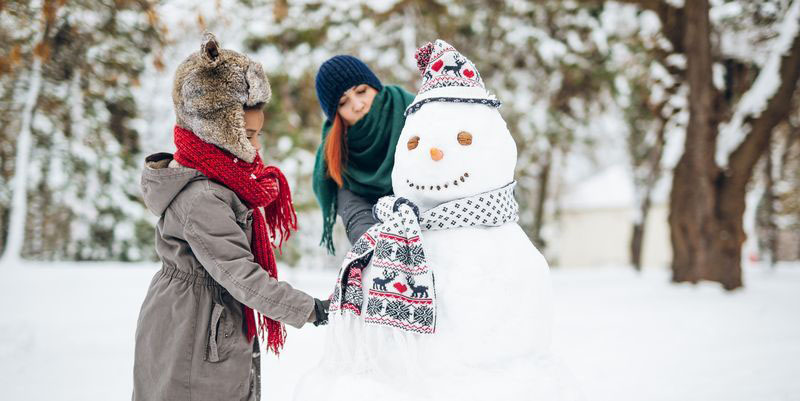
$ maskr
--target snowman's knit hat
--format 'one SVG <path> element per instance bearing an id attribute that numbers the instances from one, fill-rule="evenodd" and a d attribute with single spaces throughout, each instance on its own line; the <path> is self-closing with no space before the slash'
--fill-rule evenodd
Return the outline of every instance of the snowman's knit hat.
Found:
<path id="1" fill-rule="evenodd" d="M 424 105 L 431 102 L 475 103 L 482 104 L 492 107 L 500 107 L 501 102 L 488 94 L 480 75 L 475 65 L 452 46 L 443 40 L 438 39 L 433 43 L 428 43 L 417 50 L 415 56 L 423 81 L 417 96 L 405 112 L 406 116 L 419 110 Z"/>

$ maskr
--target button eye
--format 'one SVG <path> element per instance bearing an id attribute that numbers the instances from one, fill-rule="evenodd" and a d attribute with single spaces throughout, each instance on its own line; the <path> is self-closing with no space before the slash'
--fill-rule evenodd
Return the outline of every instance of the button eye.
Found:
<path id="1" fill-rule="evenodd" d="M 471 145 L 472 141 L 472 136 L 469 132 L 463 131 L 462 131 L 458 133 L 457 137 L 458 143 L 465 146 L 470 145 Z"/>
<path id="2" fill-rule="evenodd" d="M 416 148 L 418 146 L 420 138 L 417 136 L 413 136 L 415 137 L 410 138 L 407 144 L 408 148 L 408 150 L 412 150 Z"/>

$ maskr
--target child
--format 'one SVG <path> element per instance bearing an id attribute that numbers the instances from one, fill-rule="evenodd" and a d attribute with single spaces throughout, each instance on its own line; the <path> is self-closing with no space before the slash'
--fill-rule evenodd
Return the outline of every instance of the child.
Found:
<path id="1" fill-rule="evenodd" d="M 141 309 L 136 332 L 133 400 L 260 400 L 260 369 L 257 330 L 266 335 L 268 348 L 277 354 L 283 345 L 285 332 L 282 322 L 298 328 L 309 322 L 322 325 L 327 319 L 327 304 L 277 280 L 276 264 L 270 241 L 280 235 L 282 242 L 297 224 L 286 179 L 277 168 L 264 165 L 258 154 L 258 135 L 263 124 L 262 106 L 270 99 L 270 87 L 261 65 L 238 53 L 220 48 L 215 37 L 207 32 L 200 51 L 189 56 L 177 69 L 173 91 L 173 99 L 177 120 L 174 135 L 177 151 L 174 155 L 163 153 L 148 156 L 142 178 L 142 189 L 147 207 L 160 218 L 157 225 L 156 248 L 164 266 L 153 279 Z"/>

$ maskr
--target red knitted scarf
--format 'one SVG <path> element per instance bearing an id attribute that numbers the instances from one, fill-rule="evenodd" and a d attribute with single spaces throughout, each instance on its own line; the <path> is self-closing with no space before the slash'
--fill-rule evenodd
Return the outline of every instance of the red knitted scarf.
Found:
<path id="1" fill-rule="evenodd" d="M 297 230 L 297 219 L 292 203 L 290 189 L 285 177 L 277 167 L 265 165 L 258 154 L 252 163 L 246 163 L 230 153 L 202 140 L 193 133 L 176 125 L 174 131 L 174 139 L 177 149 L 174 157 L 181 165 L 198 170 L 212 180 L 220 183 L 233 190 L 248 207 L 253 209 L 253 233 L 251 248 L 257 263 L 273 278 L 277 279 L 277 268 L 272 247 L 281 247 L 284 240 L 289 238 L 291 229 Z M 267 333 L 267 348 L 278 354 L 283 346 L 286 334 L 283 324 L 260 314 L 258 328 L 263 339 L 265 329 Z M 256 322 L 252 309 L 243 304 L 248 340 L 251 341 L 256 334 Z M 275 244 L 276 232 L 280 237 L 280 242 Z M 262 215 L 259 207 L 263 207 L 266 216 Z"/>

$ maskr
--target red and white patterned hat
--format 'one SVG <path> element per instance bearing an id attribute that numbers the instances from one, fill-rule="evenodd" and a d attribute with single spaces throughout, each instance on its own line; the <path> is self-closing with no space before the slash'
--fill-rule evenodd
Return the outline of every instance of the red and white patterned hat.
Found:
<path id="1" fill-rule="evenodd" d="M 431 102 L 473 103 L 482 104 L 492 107 L 500 107 L 501 103 L 487 92 L 479 72 L 472 62 L 445 41 L 438 39 L 433 43 L 428 43 L 417 50 L 415 56 L 422 78 L 422 85 L 415 99 L 405 112 L 406 116 L 415 112 L 424 105 Z"/>

